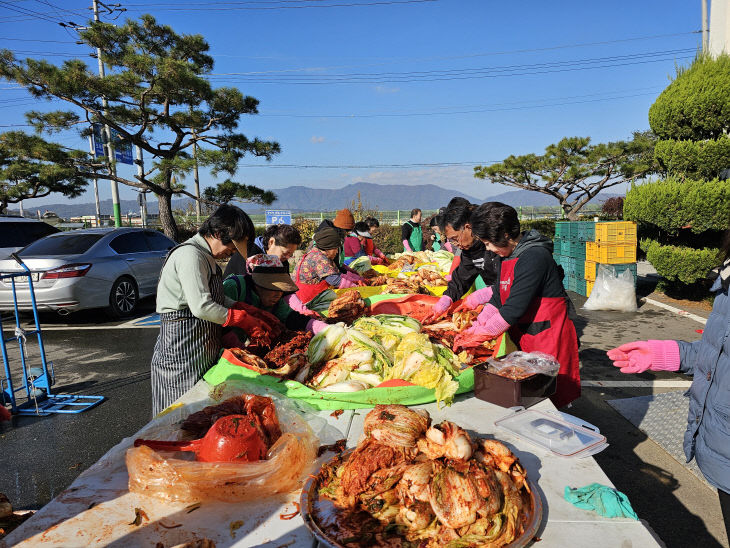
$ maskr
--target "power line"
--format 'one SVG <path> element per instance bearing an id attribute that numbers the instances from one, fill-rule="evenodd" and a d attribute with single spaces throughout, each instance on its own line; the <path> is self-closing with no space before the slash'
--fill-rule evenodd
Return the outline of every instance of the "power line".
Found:
<path id="1" fill-rule="evenodd" d="M 458 115 L 500 111 L 521 110 L 578 104 L 590 103 L 652 95 L 658 93 L 662 89 L 652 88 L 639 88 L 643 89 L 650 89 L 654 91 L 583 100 L 571 100 L 594 96 L 603 94 L 591 94 L 548 99 L 549 103 L 530 105 L 525 103 L 535 102 L 535 100 L 501 104 L 506 106 L 499 107 L 500 104 L 456 107 L 444 107 L 443 111 L 396 113 L 343 114 L 314 114 L 260 113 L 259 116 L 266 117 L 317 118 L 341 118 L 345 119 L 356 118 L 397 117 Z M 471 109 L 469 110 L 454 110 L 452 109 Z M 553 101 L 565 101 L 557 103 Z"/>
<path id="2" fill-rule="evenodd" d="M 0 37 L 0 40 L 19 41 L 27 42 L 48 43 L 76 44 L 76 42 L 72 41 L 51 40 L 35 39 L 31 39 L 11 37 Z"/>
<path id="3" fill-rule="evenodd" d="M 329 165 L 301 164 L 243 164 L 239 163 L 237 167 L 252 168 L 270 168 L 293 169 L 390 169 L 428 167 L 453 167 L 483 165 L 490 165 L 498 161 L 481 162 L 483 161 L 476 161 L 474 162 L 445 162 L 423 163 L 397 164 L 380 164 L 358 165 L 347 164 Z"/>
<path id="4" fill-rule="evenodd" d="M 23 15 L 33 16 L 39 18 L 48 22 L 57 23 L 61 21 L 48 15 L 42 12 L 36 11 L 25 7 L 9 5 L 10 4 L 6 1 L 0 2 L 0 4 L 10 10 Z"/>
<path id="5" fill-rule="evenodd" d="M 186 4 L 151 3 L 141 4 L 126 4 L 128 11 L 148 11 L 152 7 L 156 7 L 155 11 L 234 11 L 238 10 L 259 11 L 297 9 L 355 7 L 365 7 L 430 3 L 436 2 L 440 0 L 386 0 L 359 2 L 320 4 L 309 3 L 305 5 L 285 5 L 297 0 L 280 0 L 276 2 L 210 2 L 201 2 Z M 242 4 L 280 4 L 255 6 Z M 226 6 L 220 4 L 238 4 Z"/>
<path id="6" fill-rule="evenodd" d="M 690 59 L 694 56 L 678 56 L 673 53 L 660 53 L 643 56 L 652 58 L 642 60 L 642 56 L 629 56 L 622 58 L 550 63 L 504 67 L 485 67 L 478 69 L 461 69 L 461 71 L 425 71 L 421 74 L 405 73 L 401 75 L 376 74 L 360 76 L 338 75 L 329 75 L 297 77 L 252 78 L 230 77 L 233 75 L 217 74 L 211 75 L 211 79 L 217 82 L 238 83 L 255 83 L 309 85 L 338 84 L 365 84 L 452 81 L 470 79 L 495 78 L 505 76 L 521 76 L 594 69 L 612 68 L 642 64 Z M 696 51 L 692 49 L 685 52 Z"/>

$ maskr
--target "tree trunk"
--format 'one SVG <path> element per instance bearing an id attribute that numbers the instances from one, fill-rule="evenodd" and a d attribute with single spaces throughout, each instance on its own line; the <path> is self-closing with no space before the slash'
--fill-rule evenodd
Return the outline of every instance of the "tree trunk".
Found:
<path id="1" fill-rule="evenodd" d="M 157 195 L 158 199 L 158 203 L 159 217 L 161 225 L 165 234 L 173 240 L 178 241 L 178 228 L 172 213 L 172 208 L 171 203 L 172 197 L 172 193 Z"/>
<path id="2" fill-rule="evenodd" d="M 570 205 L 563 200 L 560 205 L 562 209 L 564 214 L 568 220 L 573 221 L 577 220 L 577 211 Z"/>

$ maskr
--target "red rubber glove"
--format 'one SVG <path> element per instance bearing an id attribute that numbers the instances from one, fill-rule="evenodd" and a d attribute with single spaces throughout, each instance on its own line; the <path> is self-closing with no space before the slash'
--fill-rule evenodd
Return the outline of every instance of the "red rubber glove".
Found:
<path id="1" fill-rule="evenodd" d="M 607 352 L 609 358 L 614 361 L 613 365 L 620 368 L 622 373 L 640 373 L 647 370 L 660 371 L 679 371 L 680 357 L 678 343 L 674 340 L 650 340 L 648 341 L 634 341 L 620 346 Z"/>
<path id="2" fill-rule="evenodd" d="M 421 323 L 425 325 L 426 324 L 433 323 L 446 313 L 450 307 L 453 303 L 452 299 L 448 295 L 443 295 L 434 305 L 431 313 L 424 318 Z"/>
<path id="3" fill-rule="evenodd" d="M 479 306 L 487 303 L 491 300 L 493 292 L 492 287 L 487 287 L 476 291 L 467 296 L 457 307 L 454 311 L 455 312 L 463 310 L 474 310 Z"/>
<path id="4" fill-rule="evenodd" d="M 272 327 L 267 323 L 243 310 L 233 308 L 229 309 L 226 321 L 222 326 L 229 327 L 233 326 L 238 327 L 245 331 L 252 339 L 269 339 L 269 336 L 272 332 Z"/>
<path id="5" fill-rule="evenodd" d="M 247 303 L 238 300 L 234 305 L 233 308 L 237 310 L 244 310 L 250 315 L 268 324 L 273 338 L 277 338 L 283 330 L 283 325 L 279 319 L 272 314 Z"/>

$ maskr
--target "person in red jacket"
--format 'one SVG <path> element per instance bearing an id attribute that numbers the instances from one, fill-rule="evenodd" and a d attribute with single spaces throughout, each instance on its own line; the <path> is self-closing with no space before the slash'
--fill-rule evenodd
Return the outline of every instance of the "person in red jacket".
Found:
<path id="1" fill-rule="evenodd" d="M 552 241 L 533 230 L 521 232 L 517 212 L 510 206 L 497 202 L 486 202 L 473 211 L 470 222 L 474 234 L 481 239 L 487 249 L 502 257 L 498 287 L 494 288 L 490 302 L 484 308 L 473 325 L 455 338 L 454 349 L 472 347 L 507 332 L 512 340 L 525 352 L 540 351 L 554 356 L 560 364 L 555 395 L 551 399 L 557 407 L 565 406 L 580 396 L 580 378 L 577 334 L 573 322 L 568 316 L 569 300 L 562 283 L 562 273 L 552 257 L 553 246 Z"/>

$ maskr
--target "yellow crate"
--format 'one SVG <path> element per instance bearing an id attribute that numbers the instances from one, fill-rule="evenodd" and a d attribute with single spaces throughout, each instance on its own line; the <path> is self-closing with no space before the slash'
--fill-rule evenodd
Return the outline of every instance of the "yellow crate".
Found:
<path id="1" fill-rule="evenodd" d="M 607 264 L 616 264 L 636 262 L 636 244 L 620 244 L 616 243 L 604 244 L 600 244 L 596 242 L 586 242 L 586 261 Z"/>
<path id="2" fill-rule="evenodd" d="M 586 295 L 588 298 L 591 294 L 595 281 L 586 280 Z"/>
<path id="3" fill-rule="evenodd" d="M 603 244 L 610 243 L 637 243 L 637 226 L 635 222 L 621 222 L 598 222 L 595 226 L 595 242 Z"/>
<path id="4" fill-rule="evenodd" d="M 594 282 L 596 278 L 597 270 L 597 263 L 593 261 L 585 261 L 584 266 L 584 277 L 588 282 Z"/>

